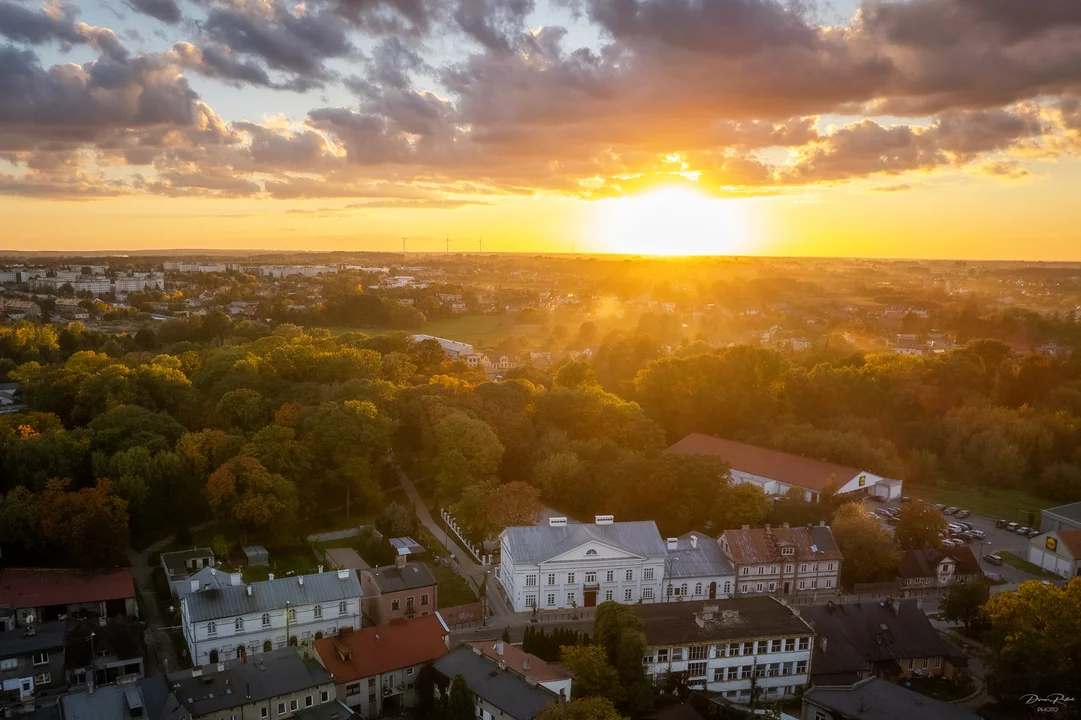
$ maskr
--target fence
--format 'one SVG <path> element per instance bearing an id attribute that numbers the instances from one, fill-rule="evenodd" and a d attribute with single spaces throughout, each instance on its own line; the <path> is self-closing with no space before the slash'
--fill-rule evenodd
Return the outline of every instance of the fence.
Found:
<path id="1" fill-rule="evenodd" d="M 358 527 L 309 535 L 306 539 L 311 542 L 324 542 L 342 539 L 352 537 L 358 536 L 362 527 Z"/>
<path id="2" fill-rule="evenodd" d="M 462 535 L 460 526 L 454 520 L 452 515 L 446 509 L 440 509 L 440 515 L 444 522 L 449 529 L 454 532 L 460 543 L 474 558 L 480 565 L 490 565 L 492 562 L 492 554 L 483 554 L 483 548 L 478 548 L 471 543 Z"/>

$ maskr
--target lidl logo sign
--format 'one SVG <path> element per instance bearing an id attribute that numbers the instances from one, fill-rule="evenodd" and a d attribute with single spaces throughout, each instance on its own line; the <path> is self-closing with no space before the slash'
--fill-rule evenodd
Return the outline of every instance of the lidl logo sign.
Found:
<path id="1" fill-rule="evenodd" d="M 858 486 L 863 488 L 866 484 L 866 476 L 860 476 Z"/>
<path id="2" fill-rule="evenodd" d="M 1046 537 L 1045 545 L 1048 550 L 1055 551 L 1057 546 L 1057 540 L 1053 537 Z"/>

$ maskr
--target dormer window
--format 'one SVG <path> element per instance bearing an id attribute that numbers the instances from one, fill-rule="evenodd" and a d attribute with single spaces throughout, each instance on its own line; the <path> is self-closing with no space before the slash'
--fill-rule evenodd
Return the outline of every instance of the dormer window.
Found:
<path id="1" fill-rule="evenodd" d="M 781 554 L 784 556 L 790 556 L 794 555 L 794 547 L 781 547 Z"/>

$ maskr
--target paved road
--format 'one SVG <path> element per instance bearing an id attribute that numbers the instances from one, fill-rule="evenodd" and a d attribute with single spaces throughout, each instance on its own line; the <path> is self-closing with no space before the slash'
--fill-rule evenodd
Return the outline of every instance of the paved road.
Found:
<path id="1" fill-rule="evenodd" d="M 510 614 L 510 610 L 502 600 L 499 593 L 498 582 L 490 568 L 482 566 L 475 561 L 470 553 L 460 546 L 454 536 L 449 534 L 444 523 L 435 521 L 415 486 L 401 468 L 396 466 L 402 487 L 415 507 L 419 519 L 432 534 L 453 555 L 458 567 L 454 568 L 459 574 L 470 579 L 477 586 L 487 582 L 487 597 L 489 610 L 496 616 Z"/>
<path id="2" fill-rule="evenodd" d="M 137 590 L 143 601 L 143 606 L 146 616 L 141 619 L 146 625 L 146 643 L 151 656 L 157 661 L 158 672 L 165 673 L 179 668 L 172 641 L 163 629 L 165 624 L 161 615 L 157 597 L 154 591 L 152 574 L 153 570 L 148 561 L 149 555 L 168 545 L 174 539 L 170 536 L 142 551 L 128 550 L 128 557 Z"/>

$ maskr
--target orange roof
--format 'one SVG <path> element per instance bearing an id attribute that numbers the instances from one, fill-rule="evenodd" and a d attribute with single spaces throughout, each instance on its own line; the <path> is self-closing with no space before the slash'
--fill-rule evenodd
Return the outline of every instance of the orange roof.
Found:
<path id="1" fill-rule="evenodd" d="M 473 647 L 480 650 L 488 658 L 506 663 L 507 669 L 521 676 L 531 676 L 539 682 L 546 682 L 569 679 L 569 675 L 539 658 L 505 642 L 488 640 L 469 643 Z M 503 654 L 498 653 L 501 645 Z"/>
<path id="2" fill-rule="evenodd" d="M 334 675 L 337 683 L 348 682 L 416 665 L 436 659 L 447 652 L 447 630 L 437 613 L 408 620 L 399 618 L 388 625 L 376 626 L 316 640 L 314 646 L 325 668 Z"/>
<path id="3" fill-rule="evenodd" d="M 831 477 L 835 477 L 838 484 L 842 485 L 862 473 L 859 469 L 762 447 L 698 433 L 692 433 L 668 448 L 665 452 L 680 454 L 696 454 L 716 456 L 725 461 L 733 469 L 818 492 L 822 491 Z"/>
<path id="4" fill-rule="evenodd" d="M 1065 544 L 1075 559 L 1081 559 L 1081 529 L 1069 529 L 1065 530 L 1060 530 L 1056 531 L 1062 543 Z"/>
<path id="5" fill-rule="evenodd" d="M 131 570 L 123 569 L 101 572 L 94 572 L 72 569 L 45 569 L 9 568 L 0 573 L 0 605 L 6 604 L 18 608 L 34 608 L 123 599 L 136 597 Z"/>

